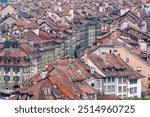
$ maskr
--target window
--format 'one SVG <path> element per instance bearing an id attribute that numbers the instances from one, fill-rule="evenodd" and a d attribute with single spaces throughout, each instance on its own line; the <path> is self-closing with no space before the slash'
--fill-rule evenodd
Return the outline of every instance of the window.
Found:
<path id="1" fill-rule="evenodd" d="M 137 93 L 137 87 L 134 87 L 134 93 Z"/>
<path id="2" fill-rule="evenodd" d="M 124 94 L 123 97 L 123 99 L 127 97 L 128 96 Z"/>
<path id="3" fill-rule="evenodd" d="M 6 73 L 10 72 L 10 68 L 9 67 L 5 67 L 4 69 L 5 73 Z"/>
<path id="4" fill-rule="evenodd" d="M 112 82 L 114 83 L 115 82 L 115 78 L 112 78 Z"/>
<path id="5" fill-rule="evenodd" d="M 100 88 L 101 87 L 100 82 L 100 80 L 97 80 L 95 84 L 96 89 L 97 88 Z"/>
<path id="6" fill-rule="evenodd" d="M 134 80 L 130 80 L 130 84 L 137 84 L 137 79 L 132 79 Z"/>
<path id="7" fill-rule="evenodd" d="M 93 83 L 91 83 L 91 85 L 93 88 L 95 84 Z"/>
<path id="8" fill-rule="evenodd" d="M 126 62 L 129 63 L 129 58 L 126 58 Z"/>
<path id="9" fill-rule="evenodd" d="M 106 83 L 106 79 L 104 79 L 104 83 Z"/>
<path id="10" fill-rule="evenodd" d="M 112 82 L 111 81 L 111 78 L 108 78 L 108 83 Z"/>
<path id="11" fill-rule="evenodd" d="M 118 81 L 119 84 L 122 84 L 122 78 L 119 78 Z"/>
<path id="12" fill-rule="evenodd" d="M 150 82 L 148 85 L 148 88 L 150 88 Z"/>
<path id="13" fill-rule="evenodd" d="M 10 58 L 9 57 L 5 57 L 4 59 L 4 63 L 9 64 L 10 62 Z"/>
<path id="14" fill-rule="evenodd" d="M 114 93 L 115 89 L 115 85 L 112 85 L 112 90 Z"/>
<path id="15" fill-rule="evenodd" d="M 133 92 L 133 88 L 130 88 L 130 94 L 133 94 L 134 90 Z"/>
<path id="16" fill-rule="evenodd" d="M 8 76 L 4 76 L 4 81 L 6 82 L 10 81 L 10 76 L 6 75 Z"/>
<path id="17" fill-rule="evenodd" d="M 30 58 L 26 58 L 25 56 L 24 61 L 25 59 L 25 63 L 29 63 L 30 62 Z"/>
<path id="18" fill-rule="evenodd" d="M 13 81 L 18 82 L 19 80 L 19 76 L 14 76 L 13 79 Z"/>
<path id="19" fill-rule="evenodd" d="M 137 67 L 137 72 L 141 72 L 141 67 Z"/>
<path id="20" fill-rule="evenodd" d="M 123 86 L 123 92 L 126 92 L 127 90 L 126 86 Z"/>
<path id="21" fill-rule="evenodd" d="M 139 96 L 135 95 L 134 94 L 134 98 L 137 98 Z"/>
<path id="22" fill-rule="evenodd" d="M 148 75 L 148 79 L 150 82 L 150 75 Z"/>
<path id="23" fill-rule="evenodd" d="M 104 92 L 108 91 L 106 90 L 106 86 L 104 86 Z"/>
<path id="24" fill-rule="evenodd" d="M 18 64 L 19 62 L 19 58 L 14 58 L 14 64 Z"/>
<path id="25" fill-rule="evenodd" d="M 121 93 L 122 93 L 122 87 L 120 85 L 118 88 L 118 92 Z"/>
<path id="26" fill-rule="evenodd" d="M 112 50 L 109 50 L 109 53 L 112 53 Z"/>
<path id="27" fill-rule="evenodd" d="M 113 50 L 113 52 L 117 52 L 117 50 Z"/>
<path id="28" fill-rule="evenodd" d="M 112 91 L 111 86 L 108 86 L 108 92 L 111 92 Z"/>
<path id="29" fill-rule="evenodd" d="M 130 94 L 136 94 L 137 92 L 137 87 L 134 87 L 130 88 Z"/>
<path id="30" fill-rule="evenodd" d="M 0 62 L 2 62 L 2 57 L 0 57 Z"/>
<path id="31" fill-rule="evenodd" d="M 123 78 L 123 84 L 126 84 L 127 83 L 127 79 L 125 78 Z"/>
<path id="32" fill-rule="evenodd" d="M 16 74 L 21 71 L 20 70 L 19 68 L 15 68 L 13 69 Z"/>
<path id="33" fill-rule="evenodd" d="M 114 92 L 115 90 L 115 85 L 112 85 L 107 87 L 107 92 Z M 104 90 L 106 90 L 106 87 L 104 87 Z"/>
<path id="34" fill-rule="evenodd" d="M 122 100 L 122 95 L 118 95 L 118 98 L 119 96 Z"/>

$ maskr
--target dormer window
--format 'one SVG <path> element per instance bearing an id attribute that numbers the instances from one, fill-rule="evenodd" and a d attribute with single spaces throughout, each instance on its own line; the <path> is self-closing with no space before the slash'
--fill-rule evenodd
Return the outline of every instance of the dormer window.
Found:
<path id="1" fill-rule="evenodd" d="M 14 64 L 19 64 L 19 58 L 14 58 Z"/>
<path id="2" fill-rule="evenodd" d="M 29 63 L 30 62 L 30 58 L 26 57 L 24 58 L 25 62 L 25 63 Z"/>
<path id="3" fill-rule="evenodd" d="M 10 58 L 9 57 L 5 57 L 4 59 L 4 63 L 9 64 L 10 62 Z"/>

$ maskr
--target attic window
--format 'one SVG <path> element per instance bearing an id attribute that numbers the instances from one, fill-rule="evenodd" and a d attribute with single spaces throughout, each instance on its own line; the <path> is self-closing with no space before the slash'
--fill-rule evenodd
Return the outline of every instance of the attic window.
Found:
<path id="1" fill-rule="evenodd" d="M 14 58 L 14 64 L 18 64 L 19 62 L 19 58 Z"/>
<path id="2" fill-rule="evenodd" d="M 9 64 L 10 62 L 10 58 L 9 57 L 5 57 L 4 62 L 4 63 Z"/>
<path id="3" fill-rule="evenodd" d="M 129 58 L 126 58 L 126 63 L 129 63 Z"/>
<path id="4" fill-rule="evenodd" d="M 25 57 L 25 59 L 24 57 L 25 63 L 29 63 L 30 62 L 30 58 Z"/>
<path id="5" fill-rule="evenodd" d="M 113 52 L 117 52 L 117 50 L 113 50 Z"/>

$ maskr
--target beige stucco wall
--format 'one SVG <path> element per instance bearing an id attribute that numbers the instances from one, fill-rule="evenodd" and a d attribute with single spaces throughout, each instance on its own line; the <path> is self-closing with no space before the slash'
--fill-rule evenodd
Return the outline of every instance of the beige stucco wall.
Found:
<path id="1" fill-rule="evenodd" d="M 17 21 L 11 17 L 8 18 L 0 24 L 0 25 L 7 24 L 10 26 Z"/>
<path id="2" fill-rule="evenodd" d="M 137 71 L 137 67 L 141 67 L 141 74 L 145 76 L 145 78 L 142 78 L 142 91 L 147 91 L 148 89 L 148 75 L 150 75 L 150 65 L 149 65 L 145 62 L 143 61 L 138 57 L 129 51 L 127 50 L 123 47 L 122 47 L 118 49 L 118 53 L 120 53 L 120 57 L 125 61 L 126 61 L 126 56 L 128 52 L 129 63 L 128 63 L 133 69 Z"/>
<path id="3" fill-rule="evenodd" d="M 11 6 L 9 5 L 8 4 L 5 8 L 0 11 L 1 16 L 3 17 L 9 13 L 10 14 L 11 14 L 15 13 L 15 9 Z"/>

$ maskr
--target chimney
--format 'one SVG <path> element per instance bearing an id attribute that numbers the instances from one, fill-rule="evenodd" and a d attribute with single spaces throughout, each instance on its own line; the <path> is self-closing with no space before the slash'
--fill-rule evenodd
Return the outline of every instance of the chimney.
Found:
<path id="1" fill-rule="evenodd" d="M 47 70 L 45 69 L 49 66 L 47 65 L 45 65 L 45 68 L 41 70 L 40 75 L 42 79 L 46 78 L 47 74 Z"/>
<path id="2" fill-rule="evenodd" d="M 44 95 L 48 96 L 46 95 L 48 95 L 47 88 L 48 87 L 44 88 L 43 89 Z"/>
<path id="3" fill-rule="evenodd" d="M 73 63 L 71 62 L 69 62 L 68 65 L 70 69 L 73 69 Z"/>
<path id="4" fill-rule="evenodd" d="M 104 63 L 106 63 L 106 53 L 102 53 L 101 57 Z"/>
<path id="5" fill-rule="evenodd" d="M 87 56 L 88 52 L 86 50 L 84 53 L 84 62 L 87 66 L 88 63 L 88 59 Z"/>
<path id="6" fill-rule="evenodd" d="M 53 87 L 55 89 L 59 88 L 58 87 L 57 84 L 54 84 Z"/>
<path id="7" fill-rule="evenodd" d="M 48 90 L 47 91 L 48 95 L 52 96 L 50 95 L 52 95 L 52 91 L 50 87 L 46 89 Z"/>
<path id="8" fill-rule="evenodd" d="M 81 77 L 82 73 L 80 69 L 79 68 L 77 71 L 78 75 L 80 75 Z"/>
<path id="9" fill-rule="evenodd" d="M 141 14 L 140 10 L 137 10 L 137 15 L 140 19 L 141 15 Z"/>
<path id="10" fill-rule="evenodd" d="M 47 74 L 47 71 L 46 70 L 42 70 L 40 74 L 40 75 L 42 79 L 46 78 Z"/>

